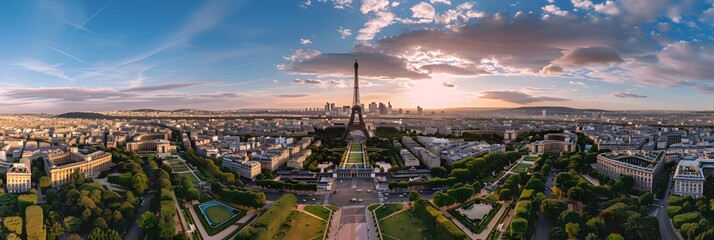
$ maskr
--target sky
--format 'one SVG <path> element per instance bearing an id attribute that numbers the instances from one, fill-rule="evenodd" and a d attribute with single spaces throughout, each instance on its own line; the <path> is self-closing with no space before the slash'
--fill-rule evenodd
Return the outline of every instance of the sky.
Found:
<path id="1" fill-rule="evenodd" d="M 360 89 L 362 102 L 389 102 L 397 108 L 413 109 L 419 106 L 427 109 L 475 107 L 559 106 L 621 110 L 712 110 L 714 105 L 714 3 L 710 0 L 530 0 L 526 1 L 386 0 L 296 0 L 138 1 L 132 0 L 50 1 L 6 1 L 0 11 L 0 113 L 96 111 L 146 108 L 177 109 L 319 108 L 329 101 L 341 106 L 351 104 L 354 59 L 360 62 Z"/>

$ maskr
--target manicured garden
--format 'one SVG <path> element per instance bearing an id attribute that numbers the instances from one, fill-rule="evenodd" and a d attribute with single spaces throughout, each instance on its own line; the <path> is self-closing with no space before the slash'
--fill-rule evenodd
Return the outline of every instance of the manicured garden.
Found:
<path id="1" fill-rule="evenodd" d="M 194 209 L 206 231 L 210 235 L 214 235 L 226 229 L 238 220 L 246 215 L 246 211 L 239 209 L 233 208 L 217 201 L 211 201 L 199 205 L 195 205 Z"/>
<path id="2" fill-rule="evenodd" d="M 304 209 L 306 211 L 325 220 L 327 220 L 332 210 L 329 209 L 325 207 L 318 205 L 314 205 L 316 206 L 305 206 Z"/>
<path id="3" fill-rule="evenodd" d="M 533 164 L 520 163 L 516 165 L 511 171 L 517 173 L 522 173 L 527 171 L 532 165 Z"/>
<path id="4" fill-rule="evenodd" d="M 183 172 L 185 173 L 180 173 L 177 175 L 189 177 L 194 184 L 197 184 L 201 181 L 196 177 L 197 176 L 189 172 Z"/>
<path id="5" fill-rule="evenodd" d="M 390 215 L 403 209 L 404 206 L 401 204 L 385 204 L 380 207 L 375 210 L 374 209 L 377 219 L 382 219 L 385 217 Z"/>
<path id="6" fill-rule="evenodd" d="M 287 233 L 283 239 L 290 240 L 294 240 L 311 239 L 323 236 L 326 225 L 326 221 L 318 219 L 314 217 L 304 213 L 297 213 L 293 219 L 288 218 L 289 222 L 285 222 L 290 226 L 290 228 Z"/>
<path id="7" fill-rule="evenodd" d="M 473 202 L 464 204 L 456 208 L 448 210 L 449 213 L 460 222 L 466 226 L 470 230 L 475 233 L 479 233 L 483 231 L 499 210 L 502 205 L 497 203 L 488 201 L 481 199 L 477 199 Z M 483 214 L 472 214 L 474 215 L 483 216 L 482 218 L 472 219 L 464 215 L 472 210 L 478 210 L 479 206 L 487 213 Z"/>
<path id="8" fill-rule="evenodd" d="M 411 210 L 404 211 L 387 218 L 379 221 L 380 226 L 384 239 L 436 239 L 427 229 L 423 222 L 414 211 L 410 209 Z"/>

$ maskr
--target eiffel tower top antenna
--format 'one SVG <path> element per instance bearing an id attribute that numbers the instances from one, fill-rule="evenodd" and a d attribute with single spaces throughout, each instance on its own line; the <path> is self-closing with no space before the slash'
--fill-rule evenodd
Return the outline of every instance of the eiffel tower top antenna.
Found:
<path id="1" fill-rule="evenodd" d="M 357 61 L 357 59 L 355 59 L 354 68 L 354 84 L 353 107 L 356 106 L 360 106 L 359 86 L 358 77 L 358 71 L 359 65 Z"/>

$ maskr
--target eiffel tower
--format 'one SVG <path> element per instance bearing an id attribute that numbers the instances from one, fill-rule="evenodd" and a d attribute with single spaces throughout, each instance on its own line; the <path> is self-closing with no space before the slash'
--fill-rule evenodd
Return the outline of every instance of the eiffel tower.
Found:
<path id="1" fill-rule="evenodd" d="M 360 102 L 359 90 L 358 75 L 358 71 L 359 65 L 356 59 L 354 65 L 355 72 L 354 83 L 353 104 L 351 110 L 351 114 L 350 119 L 347 125 L 346 130 L 342 138 L 343 140 L 347 139 L 347 138 L 352 131 L 356 131 L 358 130 L 363 132 L 366 137 L 369 137 L 369 133 L 366 128 L 366 125 L 363 118 L 362 108 Z M 355 122 L 356 115 L 358 118 L 358 122 Z"/>

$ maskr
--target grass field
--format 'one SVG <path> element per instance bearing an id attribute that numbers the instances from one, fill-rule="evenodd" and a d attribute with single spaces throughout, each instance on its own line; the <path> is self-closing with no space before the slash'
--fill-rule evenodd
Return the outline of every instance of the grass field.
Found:
<path id="1" fill-rule="evenodd" d="M 168 162 L 172 170 L 172 172 L 184 172 L 189 171 L 191 170 L 185 162 L 180 160 L 169 160 L 166 162 Z"/>
<path id="2" fill-rule="evenodd" d="M 351 150 L 346 153 L 345 162 L 347 164 L 363 164 L 365 159 L 364 154 L 365 154 L 362 150 L 363 143 L 353 143 L 351 144 L 350 145 L 350 149 Z"/>
<path id="3" fill-rule="evenodd" d="M 403 240 L 412 239 L 435 239 L 427 229 L 423 222 L 416 214 L 413 210 L 408 210 L 379 221 L 382 232 L 385 239 L 399 239 Z"/>
<path id="4" fill-rule="evenodd" d="M 186 176 L 190 178 L 193 183 L 196 184 L 200 182 L 200 180 L 193 174 L 189 172 L 184 172 L 186 173 L 179 173 L 178 175 L 182 176 Z"/>
<path id="5" fill-rule="evenodd" d="M 537 157 L 532 156 L 528 156 L 527 158 L 526 156 L 524 160 L 527 161 L 533 161 L 537 160 Z"/>
<path id="6" fill-rule="evenodd" d="M 306 206 L 305 205 L 304 210 L 317 216 L 325 220 L 327 220 L 328 219 L 330 214 L 332 211 L 324 207 L 319 205 L 314 205 L 316 206 Z"/>
<path id="7" fill-rule="evenodd" d="M 517 173 L 521 173 L 526 172 L 529 167 L 531 167 L 532 164 L 531 164 L 520 163 L 516 165 L 511 171 Z"/>
<path id="8" fill-rule="evenodd" d="M 205 210 L 207 215 L 211 220 L 212 221 L 216 223 L 221 223 L 231 218 L 232 214 L 229 210 L 222 206 L 211 206 Z"/>
<path id="9" fill-rule="evenodd" d="M 382 219 L 387 216 L 400 210 L 404 207 L 402 204 L 386 204 L 376 209 L 375 212 L 377 219 Z"/>
<path id="10" fill-rule="evenodd" d="M 214 227 L 220 225 L 225 222 L 237 215 L 233 211 L 233 209 L 219 202 L 210 202 L 199 205 L 200 210 L 201 209 L 209 223 L 211 223 Z"/>
<path id="11" fill-rule="evenodd" d="M 272 238 L 275 239 L 296 240 L 309 239 L 317 238 L 317 237 L 321 238 L 323 234 L 326 225 L 326 221 L 322 220 L 316 218 L 303 213 L 296 211 L 292 211 L 285 223 L 281 225 L 277 234 Z"/>

